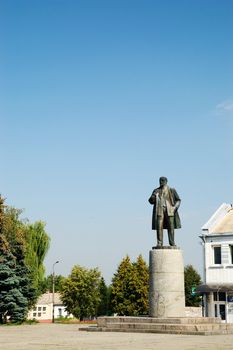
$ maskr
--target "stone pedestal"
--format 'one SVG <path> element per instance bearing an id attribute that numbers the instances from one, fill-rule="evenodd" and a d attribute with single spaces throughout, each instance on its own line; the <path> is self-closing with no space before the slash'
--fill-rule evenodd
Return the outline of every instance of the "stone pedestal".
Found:
<path id="1" fill-rule="evenodd" d="M 149 316 L 152 317 L 162 318 L 173 317 L 185 317 L 185 305 L 184 282 L 184 268 L 182 252 L 178 247 L 164 247 L 156 248 L 150 251 L 149 262 L 150 283 L 149 290 Z"/>

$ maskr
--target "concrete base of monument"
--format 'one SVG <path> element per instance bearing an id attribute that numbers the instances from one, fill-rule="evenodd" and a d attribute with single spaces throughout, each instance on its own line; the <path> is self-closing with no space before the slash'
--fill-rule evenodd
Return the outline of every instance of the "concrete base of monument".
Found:
<path id="1" fill-rule="evenodd" d="M 196 318 L 188 317 L 179 318 L 175 317 L 165 318 L 139 317 L 131 317 L 124 316 L 120 317 L 99 317 L 97 320 L 97 326 L 91 326 L 78 329 L 81 331 L 124 332 L 149 333 L 162 333 L 173 334 L 196 335 L 210 335 L 233 334 L 233 324 L 222 323 L 219 318 L 202 317 Z"/>
<path id="2" fill-rule="evenodd" d="M 184 281 L 184 268 L 182 252 L 178 247 L 168 247 L 165 246 L 161 247 L 154 247 L 149 253 L 149 316 L 161 318 L 176 317 L 185 317 L 185 304 Z"/>

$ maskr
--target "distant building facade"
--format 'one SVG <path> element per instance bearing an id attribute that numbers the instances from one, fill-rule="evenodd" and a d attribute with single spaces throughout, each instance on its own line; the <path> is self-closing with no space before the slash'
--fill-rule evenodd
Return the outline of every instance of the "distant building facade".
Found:
<path id="1" fill-rule="evenodd" d="M 231 204 L 223 203 L 204 226 L 202 228 L 202 233 L 200 237 L 202 239 L 204 258 L 204 283 L 196 289 L 197 291 L 203 294 L 204 298 L 205 316 L 214 317 L 221 317 L 222 320 L 229 323 L 233 323 L 233 208 Z"/>
<path id="2" fill-rule="evenodd" d="M 40 322 L 49 323 L 53 322 L 52 321 L 53 311 L 53 294 L 51 293 L 45 293 L 40 296 L 37 302 L 37 303 L 33 309 L 29 311 L 28 318 L 29 319 L 34 319 Z M 58 293 L 54 293 L 54 318 L 65 317 L 69 316 L 65 309 L 65 307 L 62 302 L 60 298 L 60 294 Z"/>

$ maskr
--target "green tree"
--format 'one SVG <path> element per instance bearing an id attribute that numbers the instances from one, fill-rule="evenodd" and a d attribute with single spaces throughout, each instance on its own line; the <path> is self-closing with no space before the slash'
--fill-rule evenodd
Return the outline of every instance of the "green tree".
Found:
<path id="1" fill-rule="evenodd" d="M 50 274 L 42 281 L 40 285 L 40 289 L 43 293 L 48 292 L 52 292 L 53 290 L 53 276 L 54 275 Z M 54 291 L 57 292 L 61 292 L 62 288 L 62 286 L 66 278 L 64 276 L 60 275 L 55 275 L 54 278 Z"/>
<path id="2" fill-rule="evenodd" d="M 109 310 L 109 289 L 106 284 L 104 278 L 102 277 L 100 281 L 99 289 L 100 297 L 100 302 L 98 306 L 97 312 L 97 316 L 103 316 L 108 314 Z"/>
<path id="3" fill-rule="evenodd" d="M 201 300 L 199 295 L 192 295 L 192 288 L 194 288 L 201 284 L 201 278 L 199 274 L 194 268 L 192 265 L 187 265 L 184 270 L 185 288 L 185 300 L 186 306 L 200 306 L 200 304 Z"/>
<path id="4" fill-rule="evenodd" d="M 38 294 L 37 289 L 34 282 L 33 277 L 30 271 L 30 267 L 26 265 L 25 258 L 28 243 L 26 239 L 27 225 L 27 220 L 21 220 L 20 217 L 23 211 L 9 206 L 3 205 L 1 212 L 2 218 L 2 224 L 1 226 L 3 234 L 8 243 L 8 249 L 10 253 L 14 256 L 15 262 L 15 272 L 19 279 L 22 294 L 28 301 L 28 306 L 31 307 L 36 301 Z M 1 203 L 4 204 L 4 199 Z"/>
<path id="5" fill-rule="evenodd" d="M 23 295 L 27 300 L 27 308 L 30 310 L 35 304 L 37 300 L 38 296 L 38 292 L 36 288 L 35 288 L 33 284 L 33 280 L 28 267 L 23 264 L 16 263 L 16 267 L 15 272 L 19 280 L 19 287 Z"/>
<path id="6" fill-rule="evenodd" d="M 9 248 L 11 252 L 15 257 L 17 262 L 20 262 L 21 266 L 23 260 L 25 265 L 28 269 L 31 279 L 31 283 L 33 284 L 34 288 L 38 290 L 39 286 L 45 277 L 44 259 L 49 248 L 50 239 L 48 235 L 45 231 L 45 223 L 40 221 L 30 224 L 27 219 L 21 219 L 22 210 L 4 205 L 4 199 L 0 197 L 1 216 L 0 221 L 1 229 L 9 244 Z"/>
<path id="7" fill-rule="evenodd" d="M 3 231 L 4 217 L 4 200 L 5 200 L 0 194 L 0 233 L 1 235 Z"/>
<path id="8" fill-rule="evenodd" d="M 72 314 L 77 318 L 81 320 L 86 317 L 93 317 L 97 315 L 98 306 L 100 302 L 100 289 L 101 275 L 98 269 L 99 268 L 89 269 L 77 265 L 73 267 L 70 275 L 65 280 L 62 286 L 61 294 L 61 298 L 65 306 L 67 311 Z"/>
<path id="9" fill-rule="evenodd" d="M 8 319 L 13 322 L 22 322 L 26 317 L 28 310 L 28 303 L 27 299 L 23 294 L 22 286 L 23 276 L 21 280 L 17 273 L 16 266 L 16 261 L 9 249 L 8 243 L 5 238 L 3 234 L 0 234 L 0 323 L 6 323 Z"/>
<path id="10" fill-rule="evenodd" d="M 130 290 L 130 285 L 132 273 L 132 265 L 129 256 L 127 255 L 121 262 L 118 267 L 117 271 L 114 275 L 111 286 L 111 307 L 112 311 L 117 313 L 120 315 L 130 315 L 131 313 L 131 309 L 130 311 L 131 305 L 130 294 L 131 288 Z"/>
<path id="11" fill-rule="evenodd" d="M 120 315 L 130 315 L 135 316 L 149 313 L 148 312 L 148 301 L 149 275 L 148 268 L 141 255 L 140 255 L 135 263 L 131 263 L 129 256 L 125 257 L 120 264 L 112 280 L 111 291 L 111 307 L 112 311 L 117 313 Z"/>
<path id="12" fill-rule="evenodd" d="M 22 214 L 22 210 L 11 207 L 4 205 L 2 215 L 2 233 L 5 237 L 9 245 L 9 249 L 16 259 L 16 260 L 20 261 L 24 259 L 26 250 L 26 246 L 27 244 L 25 235 L 26 227 L 24 220 L 20 220 L 20 215 Z"/>
<path id="13" fill-rule="evenodd" d="M 17 288 L 27 300 L 27 308 L 32 306 L 35 302 L 40 292 L 38 290 L 39 283 L 44 277 L 44 268 L 43 261 L 49 245 L 49 238 L 44 229 L 44 224 L 39 222 L 32 225 L 28 223 L 28 220 L 19 218 L 23 211 L 4 204 L 4 200 L 0 195 L 0 233 L 2 236 L 2 242 L 5 242 L 5 253 L 6 251 L 6 246 L 8 255 L 4 257 L 0 254 L 0 258 L 7 262 L 11 261 L 13 259 L 14 263 L 7 263 L 8 268 L 11 268 L 13 274 L 17 280 Z M 5 291 L 0 289 L 0 294 Z"/>
<path id="14" fill-rule="evenodd" d="M 137 259 L 136 263 L 133 263 L 134 269 L 136 276 L 135 280 L 136 282 L 134 286 L 135 290 L 135 301 L 136 299 L 135 307 L 136 313 L 139 315 L 148 314 L 149 308 L 149 269 L 147 265 L 142 256 L 143 255 L 139 255 Z"/>
<path id="15" fill-rule="evenodd" d="M 25 263 L 30 269 L 31 277 L 32 275 L 33 283 L 34 287 L 40 291 L 40 287 L 43 283 L 45 277 L 45 273 L 44 260 L 47 252 L 49 248 L 50 240 L 48 235 L 45 230 L 45 223 L 38 221 L 33 224 L 29 224 L 26 226 L 25 233 L 26 242 Z"/>

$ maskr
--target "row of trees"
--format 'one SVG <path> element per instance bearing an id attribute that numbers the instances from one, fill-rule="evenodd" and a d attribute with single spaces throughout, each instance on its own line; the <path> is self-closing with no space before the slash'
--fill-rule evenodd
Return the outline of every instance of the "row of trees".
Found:
<path id="1" fill-rule="evenodd" d="M 44 279 L 45 269 L 43 262 L 49 247 L 49 237 L 45 230 L 45 224 L 39 221 L 32 224 L 25 220 L 21 219 L 22 210 L 17 209 L 6 205 L 4 200 L 0 195 L 0 323 L 4 323 L 8 320 L 12 322 L 22 322 L 26 317 L 29 309 L 35 304 L 36 300 L 41 292 L 41 286 Z"/>
<path id="2" fill-rule="evenodd" d="M 6 205 L 4 200 L 0 195 L 0 323 L 10 322 L 21 322 L 26 318 L 28 311 L 36 302 L 39 295 L 47 291 L 52 291 L 53 280 L 52 275 L 45 278 L 44 258 L 49 248 L 50 239 L 45 230 L 45 224 L 39 221 L 32 224 L 25 220 L 20 219 L 23 211 Z M 114 314 L 135 316 L 148 314 L 149 274 L 149 268 L 140 254 L 136 261 L 132 263 L 128 255 L 123 259 L 113 277 L 111 285 L 107 286 L 98 268 L 88 269 L 77 265 L 73 267 L 70 275 L 66 278 L 62 276 L 55 276 L 55 291 L 59 291 L 64 304 L 68 312 L 81 319 L 89 317 Z M 200 276 L 190 264 L 185 269 L 185 293 L 187 306 L 199 306 L 200 298 L 191 294 L 192 288 L 200 283 Z"/>
<path id="3" fill-rule="evenodd" d="M 140 254 L 136 262 L 131 263 L 130 259 L 128 256 L 122 260 L 109 288 L 106 286 L 105 282 L 98 269 L 88 269 L 78 266 L 74 266 L 70 275 L 61 285 L 61 296 L 64 304 L 68 312 L 81 319 L 92 316 L 107 315 L 114 313 L 121 315 L 135 315 L 146 314 L 148 309 L 148 284 L 149 278 L 148 267 Z"/>
<path id="4" fill-rule="evenodd" d="M 73 267 L 70 275 L 66 278 L 60 275 L 55 277 L 55 291 L 59 291 L 64 304 L 68 312 L 81 319 L 89 317 L 114 314 L 130 316 L 147 315 L 148 311 L 149 277 L 149 270 L 147 265 L 140 254 L 135 262 L 132 263 L 128 255 L 121 261 L 109 287 L 106 284 L 100 272 L 97 268 L 89 269 L 77 265 Z M 185 290 L 186 306 L 200 306 L 200 297 L 192 294 L 192 288 L 200 284 L 201 280 L 200 276 L 197 272 L 190 264 L 185 267 Z M 52 292 L 52 275 L 47 277 L 43 289 Z"/>

